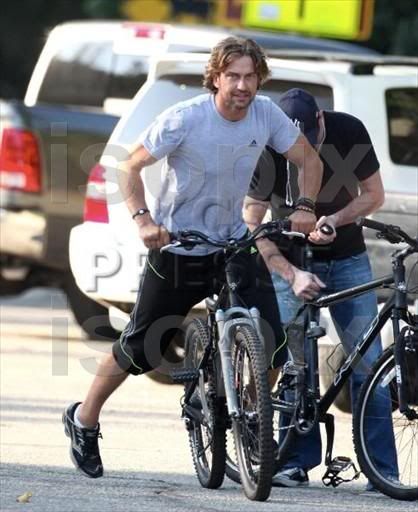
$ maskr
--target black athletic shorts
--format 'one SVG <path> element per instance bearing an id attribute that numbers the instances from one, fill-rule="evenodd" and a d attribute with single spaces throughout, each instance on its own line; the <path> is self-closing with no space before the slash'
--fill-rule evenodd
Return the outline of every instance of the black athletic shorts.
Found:
<path id="1" fill-rule="evenodd" d="M 207 256 L 186 256 L 165 252 L 161 254 L 158 250 L 151 250 L 148 255 L 145 270 L 141 279 L 140 288 L 135 306 L 131 314 L 130 321 L 121 335 L 120 339 L 113 344 L 113 354 L 120 367 L 124 370 L 135 375 L 144 373 L 156 368 L 162 363 L 164 354 L 170 342 L 181 326 L 189 311 L 197 304 L 213 293 L 218 293 L 223 283 L 224 255 L 221 251 Z M 277 367 L 285 362 L 287 353 L 285 335 L 281 326 L 276 297 L 269 272 L 261 256 L 243 251 L 233 259 L 234 275 L 238 275 L 238 293 L 245 307 L 258 307 L 262 320 L 261 325 L 267 353 L 267 359 L 272 367 Z"/>

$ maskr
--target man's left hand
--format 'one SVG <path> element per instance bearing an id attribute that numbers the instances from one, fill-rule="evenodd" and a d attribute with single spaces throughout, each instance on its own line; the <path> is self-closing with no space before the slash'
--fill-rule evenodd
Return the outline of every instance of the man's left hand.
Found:
<path id="1" fill-rule="evenodd" d="M 295 210 L 289 217 L 292 223 L 291 227 L 292 231 L 301 232 L 305 234 L 310 234 L 315 228 L 317 220 L 314 212 L 305 211 L 301 210 Z"/>
<path id="2" fill-rule="evenodd" d="M 314 231 L 310 233 L 309 237 L 309 241 L 318 245 L 323 245 L 330 244 L 336 237 L 336 222 L 333 216 L 322 216 L 316 224 Z M 327 234 L 323 233 L 320 229 L 325 224 L 332 228 L 332 234 Z"/>

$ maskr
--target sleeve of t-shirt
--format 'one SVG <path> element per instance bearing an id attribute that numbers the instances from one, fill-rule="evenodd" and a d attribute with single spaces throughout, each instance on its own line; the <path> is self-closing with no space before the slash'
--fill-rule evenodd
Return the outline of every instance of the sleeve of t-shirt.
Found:
<path id="1" fill-rule="evenodd" d="M 139 143 L 141 143 L 152 156 L 158 160 L 166 156 L 172 152 L 178 147 L 182 140 L 184 135 L 184 118 L 182 110 L 170 108 L 159 115 L 152 124 L 142 132 L 139 138 Z"/>
<path id="2" fill-rule="evenodd" d="M 270 120 L 271 124 L 270 129 L 271 134 L 268 143 L 273 149 L 282 154 L 288 151 L 295 143 L 300 134 L 299 128 L 295 126 L 291 120 L 275 103 L 271 102 L 270 104 L 271 108 L 271 115 Z"/>
<path id="3" fill-rule="evenodd" d="M 369 134 L 363 123 L 359 120 L 358 125 L 358 129 L 356 138 L 356 142 L 365 154 L 358 165 L 355 171 L 355 175 L 359 181 L 363 181 L 371 176 L 379 170 L 380 165 Z"/>

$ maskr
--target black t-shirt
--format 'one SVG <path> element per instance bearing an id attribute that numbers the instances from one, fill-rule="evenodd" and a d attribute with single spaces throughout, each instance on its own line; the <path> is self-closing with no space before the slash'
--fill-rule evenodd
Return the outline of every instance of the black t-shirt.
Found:
<path id="1" fill-rule="evenodd" d="M 342 209 L 359 195 L 359 182 L 365 180 L 379 170 L 379 163 L 368 132 L 361 121 L 350 115 L 338 112 L 325 111 L 324 116 L 326 135 L 320 151 L 320 157 L 323 163 L 324 171 L 320 192 L 317 199 L 316 214 L 318 218 L 330 215 Z M 294 165 L 289 165 L 285 158 L 268 146 L 260 158 L 251 183 L 248 195 L 261 201 L 270 201 L 273 218 L 282 218 L 292 213 L 293 209 L 291 205 L 299 196 L 297 180 L 298 172 Z M 352 223 L 347 225 L 337 228 L 337 238 L 328 246 L 314 246 L 314 259 L 321 260 L 340 259 L 358 254 L 366 250 L 361 228 Z M 283 241 L 277 244 L 293 264 L 300 264 L 299 250 L 290 241 Z"/>

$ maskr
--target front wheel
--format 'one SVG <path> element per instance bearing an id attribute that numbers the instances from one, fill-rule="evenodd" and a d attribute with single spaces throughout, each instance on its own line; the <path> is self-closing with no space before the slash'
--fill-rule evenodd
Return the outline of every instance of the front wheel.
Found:
<path id="1" fill-rule="evenodd" d="M 187 425 L 192 456 L 196 474 L 201 485 L 206 488 L 214 489 L 221 486 L 224 478 L 226 453 L 226 412 L 225 399 L 217 395 L 216 376 L 216 365 L 211 355 L 207 365 L 200 373 L 199 382 L 189 404 L 196 411 L 193 419 L 189 419 Z M 186 355 L 185 360 L 187 368 L 197 368 L 210 341 L 206 323 L 200 319 L 194 319 L 189 325 L 186 331 L 186 340 L 185 345 Z M 190 385 L 186 384 L 186 391 Z"/>
<path id="2" fill-rule="evenodd" d="M 264 501 L 269 497 L 271 489 L 274 464 L 273 437 L 273 413 L 269 388 L 265 355 L 261 341 L 255 331 L 247 326 L 241 326 L 236 328 L 234 343 L 233 369 L 240 413 L 240 417 L 232 419 L 232 425 L 236 455 L 240 474 L 240 479 L 246 496 L 251 500 Z"/>
<path id="3" fill-rule="evenodd" d="M 397 395 L 397 379 L 393 346 L 386 350 L 378 360 L 361 389 L 354 417 L 354 443 L 360 466 L 365 474 L 375 487 L 383 493 L 395 499 L 413 501 L 418 499 L 418 342 L 404 351 L 406 372 L 403 377 L 410 408 L 408 415 L 400 413 Z"/>

